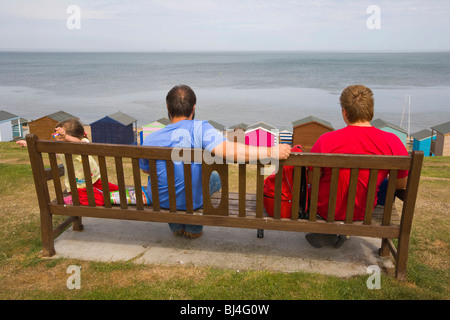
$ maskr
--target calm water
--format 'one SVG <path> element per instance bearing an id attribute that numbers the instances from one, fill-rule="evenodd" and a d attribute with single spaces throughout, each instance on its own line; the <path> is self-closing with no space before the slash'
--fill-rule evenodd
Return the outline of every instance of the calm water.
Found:
<path id="1" fill-rule="evenodd" d="M 0 108 L 29 119 L 34 119 L 59 110 L 63 110 L 81 118 L 82 122 L 89 123 L 120 110 L 139 120 L 140 126 L 167 115 L 165 107 L 165 95 L 172 86 L 181 83 L 188 84 L 196 91 L 198 100 L 196 119 L 214 120 L 227 126 L 242 122 L 249 124 L 264 121 L 279 128 L 291 127 L 291 122 L 309 115 L 313 115 L 331 122 L 335 128 L 343 127 L 338 100 L 340 92 L 349 84 L 362 83 L 373 89 L 375 96 L 376 117 L 381 117 L 399 126 L 405 106 L 405 95 L 411 94 L 410 129 L 412 133 L 450 120 L 450 53 L 267 53 L 64 53 L 2 52 L 0 56 Z M 407 129 L 408 114 L 404 113 L 403 127 Z"/>

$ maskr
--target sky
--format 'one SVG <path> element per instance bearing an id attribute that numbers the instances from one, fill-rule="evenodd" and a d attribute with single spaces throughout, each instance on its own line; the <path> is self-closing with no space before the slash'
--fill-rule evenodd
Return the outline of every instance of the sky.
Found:
<path id="1" fill-rule="evenodd" d="M 89 51 L 287 51 L 291 50 L 308 51 L 450 51 L 450 38 L 450 0 L 392 0 L 386 1 L 368 0 L 127 0 L 0 0 L 0 50 Z"/>

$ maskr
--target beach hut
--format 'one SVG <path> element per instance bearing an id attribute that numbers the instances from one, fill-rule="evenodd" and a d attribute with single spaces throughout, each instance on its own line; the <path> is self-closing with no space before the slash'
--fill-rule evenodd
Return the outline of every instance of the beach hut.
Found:
<path id="1" fill-rule="evenodd" d="M 163 128 L 169 124 L 170 124 L 170 120 L 166 118 L 163 118 L 156 120 L 146 125 L 142 126 L 142 130 L 140 132 L 140 141 L 141 145 L 142 145 L 146 137 L 150 134 Z"/>
<path id="2" fill-rule="evenodd" d="M 228 128 L 225 133 L 227 141 L 228 140 L 234 142 L 238 142 L 245 143 L 245 131 L 247 130 L 248 126 L 247 124 L 243 123 L 239 123 Z"/>
<path id="3" fill-rule="evenodd" d="M 432 131 L 428 129 L 425 129 L 412 134 L 413 140 L 413 146 L 412 150 L 414 151 L 418 150 L 423 151 L 425 156 L 428 156 L 430 153 L 431 144 L 432 136 Z"/>
<path id="4" fill-rule="evenodd" d="M 0 110 L 0 141 L 9 141 L 13 140 L 14 135 L 13 134 L 13 126 L 12 121 L 16 121 L 21 118 L 20 117 L 16 115 L 3 110 Z"/>
<path id="5" fill-rule="evenodd" d="M 29 131 L 28 130 L 28 120 L 21 117 L 19 119 L 13 120 L 11 121 L 13 130 L 13 137 L 15 140 L 18 139 L 23 139 Z"/>
<path id="6" fill-rule="evenodd" d="M 213 126 L 214 129 L 216 129 L 216 131 L 220 134 L 224 136 L 225 134 L 225 126 L 217 122 L 212 120 L 208 120 L 208 123 Z"/>
<path id="7" fill-rule="evenodd" d="M 59 111 L 54 113 L 47 115 L 32 121 L 28 123 L 29 131 L 32 134 L 38 135 L 39 139 L 50 140 L 52 139 L 52 134 L 54 133 L 55 127 L 59 122 L 72 118 L 79 119 L 79 118 L 72 115 L 63 111 Z"/>
<path id="8" fill-rule="evenodd" d="M 448 122 L 432 127 L 432 136 L 434 137 L 431 142 L 430 155 L 433 154 L 437 156 L 450 156 L 450 120 Z"/>
<path id="9" fill-rule="evenodd" d="M 287 129 L 282 129 L 279 133 L 279 143 L 282 144 L 287 144 L 291 145 L 292 143 L 292 138 L 293 134 L 292 130 L 290 130 L 286 128 Z"/>
<path id="10" fill-rule="evenodd" d="M 405 146 L 407 145 L 407 131 L 398 126 L 391 123 L 380 118 L 377 119 L 372 121 L 371 120 L 371 125 L 383 131 L 393 133 L 398 136 Z"/>
<path id="11" fill-rule="evenodd" d="M 321 119 L 313 116 L 309 116 L 292 122 L 293 129 L 292 142 L 293 145 L 301 145 L 304 152 L 309 152 L 314 144 L 321 135 L 327 132 L 335 131 L 330 122 Z"/>
<path id="12" fill-rule="evenodd" d="M 130 116 L 123 113 L 119 111 L 119 112 L 106 116 L 90 124 L 91 128 L 92 141 L 98 143 L 125 144 L 135 144 L 137 141 L 136 133 L 137 127 L 137 120 Z"/>
<path id="13" fill-rule="evenodd" d="M 271 147 L 277 145 L 278 135 L 278 129 L 264 122 L 260 122 L 255 124 L 248 126 L 245 132 L 245 143 L 246 145 L 266 147 Z"/>

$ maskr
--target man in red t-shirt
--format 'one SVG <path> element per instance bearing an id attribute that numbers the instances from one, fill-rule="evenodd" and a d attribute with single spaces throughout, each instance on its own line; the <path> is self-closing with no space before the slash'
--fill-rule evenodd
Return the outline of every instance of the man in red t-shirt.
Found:
<path id="1" fill-rule="evenodd" d="M 368 88 L 361 85 L 354 85 L 346 88 L 342 93 L 340 99 L 342 110 L 342 115 L 347 127 L 323 134 L 319 138 L 311 149 L 311 153 L 367 154 L 380 155 L 397 155 L 401 156 L 409 155 L 404 145 L 396 135 L 383 131 L 371 126 L 370 122 L 374 114 L 373 92 Z M 335 212 L 335 220 L 345 220 L 350 173 L 350 169 L 340 169 Z M 367 186 L 369 178 L 369 170 L 359 170 L 353 221 L 363 220 L 365 213 Z M 317 212 L 322 218 L 327 219 L 331 172 L 331 168 L 323 168 L 321 172 Z M 331 244 L 338 248 L 343 241 L 345 237 L 332 235 L 308 234 L 306 238 L 313 246 L 320 247 L 327 244 Z M 406 188 L 406 182 L 408 171 L 398 171 L 397 189 Z M 381 183 L 388 177 L 388 170 L 379 170 L 377 181 L 377 193 Z M 377 197 L 375 197 L 374 208 L 377 202 Z"/>

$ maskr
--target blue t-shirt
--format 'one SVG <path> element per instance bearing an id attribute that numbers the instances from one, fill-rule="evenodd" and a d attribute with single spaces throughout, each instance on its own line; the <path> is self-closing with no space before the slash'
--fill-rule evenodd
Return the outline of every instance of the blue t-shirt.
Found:
<path id="1" fill-rule="evenodd" d="M 193 120 L 183 120 L 176 123 L 167 125 L 166 127 L 150 134 L 144 140 L 143 146 L 151 146 L 205 149 L 210 152 L 218 145 L 226 139 L 214 129 L 207 121 Z M 183 163 L 178 159 L 174 159 L 175 184 L 177 209 L 182 210 L 186 210 L 186 205 Z M 162 160 L 157 160 L 156 164 L 158 180 L 158 185 L 160 205 L 163 208 L 169 208 L 169 201 L 166 162 Z M 195 210 L 203 206 L 201 163 L 192 163 L 191 168 L 193 196 L 193 206 Z M 139 159 L 141 170 L 149 170 L 149 163 L 148 159 Z M 147 190 L 148 196 L 152 201 L 151 183 L 149 175 Z"/>

